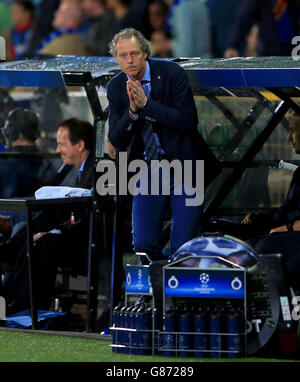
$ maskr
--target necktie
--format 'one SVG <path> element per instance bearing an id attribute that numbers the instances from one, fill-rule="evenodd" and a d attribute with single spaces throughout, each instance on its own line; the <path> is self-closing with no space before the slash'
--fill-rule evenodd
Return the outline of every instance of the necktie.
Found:
<path id="1" fill-rule="evenodd" d="M 145 147 L 145 152 L 146 160 L 149 164 L 152 160 L 158 160 L 159 158 L 159 149 L 154 135 L 153 130 L 152 124 L 148 121 L 146 121 L 144 126 L 142 130 L 142 136 Z M 141 83 L 143 87 L 145 94 L 149 99 L 150 95 L 149 88 L 144 85 L 150 82 L 148 81 L 141 81 Z"/>

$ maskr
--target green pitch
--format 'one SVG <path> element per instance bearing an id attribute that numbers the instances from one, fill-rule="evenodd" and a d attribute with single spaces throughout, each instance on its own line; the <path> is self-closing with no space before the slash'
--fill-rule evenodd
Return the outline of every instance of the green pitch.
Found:
<path id="1" fill-rule="evenodd" d="M 232 360 L 222 359 L 218 360 L 186 358 L 169 358 L 161 356 L 137 356 L 126 354 L 120 354 L 112 353 L 109 340 L 93 339 L 88 339 L 79 337 L 71 337 L 45 334 L 41 334 L 26 332 L 10 331 L 0 330 L 0 361 L 3 362 L 170 362 L 168 361 L 177 362 L 212 362 L 224 361 L 231 362 L 259 362 L 270 361 L 278 362 L 278 359 L 264 359 L 252 358 Z"/>

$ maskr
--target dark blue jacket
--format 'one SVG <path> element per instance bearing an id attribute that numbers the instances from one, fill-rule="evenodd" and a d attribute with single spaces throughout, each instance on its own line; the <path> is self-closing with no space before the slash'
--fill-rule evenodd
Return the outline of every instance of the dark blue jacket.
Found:
<path id="1" fill-rule="evenodd" d="M 212 40 L 213 44 L 212 48 L 214 57 L 224 57 L 224 52 L 227 46 L 230 32 L 231 31 L 232 25 L 234 19 L 238 8 L 242 0 L 207 0 L 206 4 L 210 13 L 211 22 L 212 26 Z"/>
<path id="2" fill-rule="evenodd" d="M 205 160 L 205 185 L 207 186 L 210 182 L 220 171 L 218 162 L 197 129 L 198 120 L 196 108 L 192 92 L 186 72 L 177 63 L 150 59 L 149 61 L 151 77 L 151 97 L 141 111 L 137 121 L 133 121 L 129 115 L 129 101 L 126 89 L 127 76 L 122 72 L 117 75 L 107 84 L 107 95 L 109 103 L 109 139 L 113 146 L 121 151 L 125 151 L 129 148 L 129 160 L 143 158 L 144 147 L 141 135 L 141 129 L 147 119 L 151 122 L 169 161 L 178 159 L 182 162 L 186 160 Z"/>
<path id="3" fill-rule="evenodd" d="M 280 41 L 276 21 L 273 12 L 274 0 L 243 0 L 240 5 L 237 11 L 235 22 L 232 28 L 228 44 L 228 47 L 239 50 L 240 46 L 243 42 L 254 24 L 257 24 L 259 28 L 259 32 L 257 50 L 258 56 L 290 56 L 292 50 L 294 46 L 289 43 Z M 299 30 L 296 29 L 299 27 L 299 8 L 295 1 L 287 1 L 289 8 L 293 32 L 289 41 L 291 42 L 292 36 L 299 34 Z"/>

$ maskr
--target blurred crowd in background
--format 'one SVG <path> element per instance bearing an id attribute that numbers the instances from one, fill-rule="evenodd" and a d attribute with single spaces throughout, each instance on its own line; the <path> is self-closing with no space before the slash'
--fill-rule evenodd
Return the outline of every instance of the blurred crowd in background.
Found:
<path id="1" fill-rule="evenodd" d="M 141 31 L 152 42 L 153 57 L 190 57 L 213 58 L 244 56 L 289 56 L 293 47 L 291 43 L 293 37 L 300 34 L 300 0 L 0 0 L 0 34 L 6 38 L 6 60 L 13 60 L 60 55 L 77 55 L 108 56 L 108 43 L 115 33 L 126 27 L 133 27 Z"/>

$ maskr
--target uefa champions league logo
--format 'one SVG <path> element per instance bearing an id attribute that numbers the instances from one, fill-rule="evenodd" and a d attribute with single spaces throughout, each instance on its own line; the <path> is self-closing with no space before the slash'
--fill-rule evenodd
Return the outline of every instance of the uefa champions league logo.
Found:
<path id="1" fill-rule="evenodd" d="M 207 273 L 203 273 L 199 276 L 201 277 L 199 278 L 202 284 L 207 284 L 210 280 L 209 275 Z"/>

